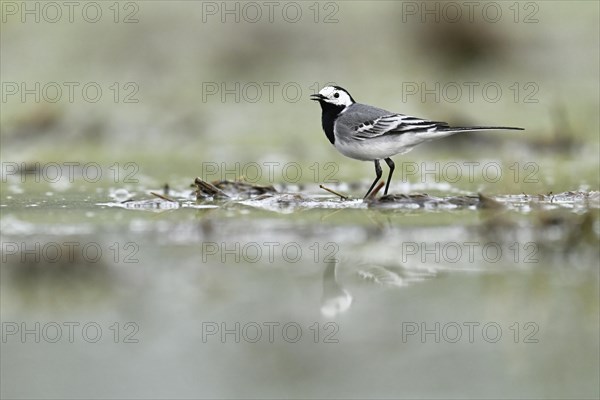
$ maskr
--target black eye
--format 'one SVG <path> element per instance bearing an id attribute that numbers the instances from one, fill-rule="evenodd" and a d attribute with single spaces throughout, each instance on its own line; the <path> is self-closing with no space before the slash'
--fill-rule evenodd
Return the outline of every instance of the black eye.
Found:
<path id="1" fill-rule="evenodd" d="M 339 98 L 339 93 L 337 92 L 333 94 L 335 95 L 334 96 L 335 98 Z"/>

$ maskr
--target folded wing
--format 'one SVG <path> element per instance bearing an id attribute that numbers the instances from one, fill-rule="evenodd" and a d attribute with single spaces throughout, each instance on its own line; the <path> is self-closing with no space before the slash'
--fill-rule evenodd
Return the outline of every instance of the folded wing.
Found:
<path id="1" fill-rule="evenodd" d="M 433 131 L 439 128 L 448 128 L 448 124 L 444 122 L 432 121 L 401 114 L 388 114 L 362 123 L 353 127 L 353 135 L 355 139 L 364 140 L 391 134 L 402 134 L 411 132 L 415 133 Z"/>

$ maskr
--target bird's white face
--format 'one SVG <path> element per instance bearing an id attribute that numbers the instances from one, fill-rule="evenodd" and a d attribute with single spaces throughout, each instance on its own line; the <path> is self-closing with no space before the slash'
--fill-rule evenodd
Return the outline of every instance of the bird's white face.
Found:
<path id="1" fill-rule="evenodd" d="M 319 99 L 328 103 L 339 106 L 349 106 L 354 103 L 354 102 L 350 94 L 343 89 L 331 86 L 327 86 L 320 90 L 318 95 Z"/>

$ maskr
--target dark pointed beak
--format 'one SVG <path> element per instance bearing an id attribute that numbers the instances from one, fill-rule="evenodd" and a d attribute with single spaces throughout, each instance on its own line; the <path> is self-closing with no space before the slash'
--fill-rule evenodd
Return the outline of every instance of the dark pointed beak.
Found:
<path id="1" fill-rule="evenodd" d="M 319 101 L 324 99 L 324 96 L 320 94 L 311 94 L 310 96 L 310 100 Z"/>

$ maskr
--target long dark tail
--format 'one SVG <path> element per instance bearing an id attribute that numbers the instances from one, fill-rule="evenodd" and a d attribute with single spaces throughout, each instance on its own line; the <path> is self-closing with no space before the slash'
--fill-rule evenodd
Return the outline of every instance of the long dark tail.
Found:
<path id="1" fill-rule="evenodd" d="M 492 126 L 481 126 L 465 127 L 461 127 L 441 126 L 435 130 L 443 132 L 474 131 L 497 130 L 524 130 L 524 128 L 516 127 Z"/>
<path id="2" fill-rule="evenodd" d="M 523 128 L 515 127 L 486 126 L 458 127 L 454 127 L 441 123 L 434 127 L 417 133 L 417 136 L 421 138 L 426 141 L 445 137 L 453 135 L 462 132 L 481 131 L 504 130 L 524 130 Z"/>

